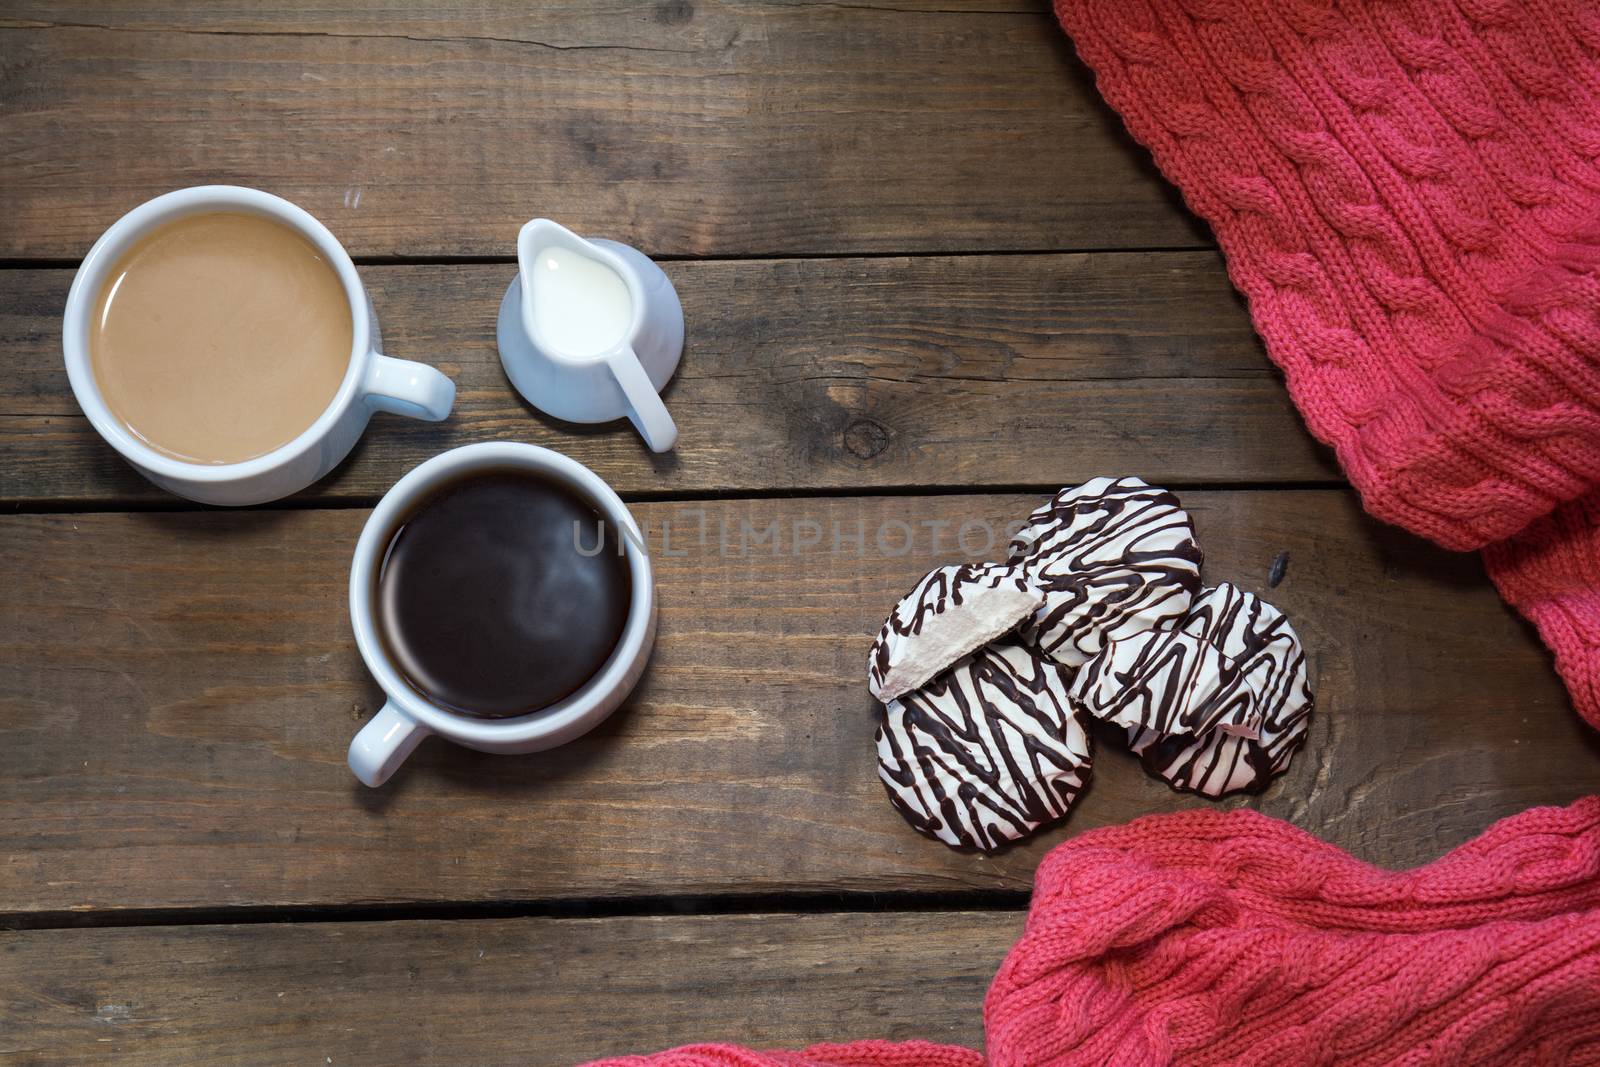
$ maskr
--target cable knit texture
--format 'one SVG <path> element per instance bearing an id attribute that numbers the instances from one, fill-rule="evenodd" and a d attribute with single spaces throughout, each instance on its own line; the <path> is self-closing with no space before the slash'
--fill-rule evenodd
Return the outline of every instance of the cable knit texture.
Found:
<path id="1" fill-rule="evenodd" d="M 1554 652 L 1557 669 L 1562 674 L 1576 706 L 1590 723 L 1600 728 L 1600 638 L 1600 600 L 1593 587 L 1600 582 L 1600 493 L 1562 506 L 1550 515 L 1536 520 L 1532 526 L 1517 537 L 1485 548 L 1483 553 L 1490 574 L 1504 597 L 1537 624 L 1542 639 Z"/>
<path id="2" fill-rule="evenodd" d="M 1503 595 L 1540 627 L 1584 717 L 1600 727 L 1600 573 L 1594 567 L 1600 469 L 1600 7 L 1586 0 L 1056 0 L 1056 11 L 1107 99 L 1217 235 L 1234 282 L 1248 297 L 1254 322 L 1314 435 L 1331 444 L 1370 512 L 1454 549 L 1482 548 Z"/>
<path id="3" fill-rule="evenodd" d="M 844 1044 L 815 1045 L 801 1052 L 761 1052 L 725 1044 L 706 1044 L 687 1046 L 652 1055 L 623 1057 L 594 1062 L 586 1067 L 984 1067 L 983 1056 L 972 1050 L 917 1041 L 902 1043 L 867 1040 Z"/>
<path id="4" fill-rule="evenodd" d="M 1600 1063 L 1600 798 L 1588 798 L 1566 809 L 1539 808 L 1511 817 L 1433 864 L 1401 873 L 1380 871 L 1282 822 L 1248 811 L 1200 811 L 1148 818 L 1080 836 L 1050 852 L 1039 869 L 1027 927 L 993 982 L 985 1008 L 989 1054 L 995 1067 L 1158 1064 L 1322 1067 L 1391 1064 L 1448 1067 Z"/>

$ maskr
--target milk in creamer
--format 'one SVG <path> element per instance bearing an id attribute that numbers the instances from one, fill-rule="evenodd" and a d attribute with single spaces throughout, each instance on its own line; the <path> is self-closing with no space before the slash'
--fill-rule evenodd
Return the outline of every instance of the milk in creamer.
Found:
<path id="1" fill-rule="evenodd" d="M 570 357 L 591 357 L 603 355 L 617 346 L 625 338 L 634 312 L 629 289 L 621 277 L 607 265 L 566 248 L 551 246 L 537 252 L 532 273 L 533 315 L 536 327 L 548 344 Z"/>

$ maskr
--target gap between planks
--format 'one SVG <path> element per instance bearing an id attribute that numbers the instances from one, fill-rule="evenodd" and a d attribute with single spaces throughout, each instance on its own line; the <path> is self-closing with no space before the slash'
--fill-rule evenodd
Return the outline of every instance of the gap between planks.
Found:
<path id="1" fill-rule="evenodd" d="M 482 901 L 349 904 L 343 905 L 236 906 L 0 912 L 0 931 L 126 928 L 293 923 L 297 924 L 533 918 L 570 919 L 790 915 L 923 913 L 981 911 L 1013 912 L 1027 909 L 1030 893 L 1016 890 L 968 890 L 940 892 L 808 892 L 713 896 L 666 895 L 631 898 L 539 898 L 516 901 Z"/>
<path id="2" fill-rule="evenodd" d="M 735 502 L 749 500 L 828 499 L 994 495 L 1053 494 L 1063 487 L 1055 482 L 910 486 L 807 487 L 710 491 L 699 489 L 617 492 L 625 503 Z M 136 499 L 132 498 L 47 500 L 24 499 L 0 501 L 0 515 L 143 513 L 181 513 L 363 510 L 375 507 L 382 495 L 364 494 L 340 498 L 292 497 L 262 505 L 232 508 L 203 504 L 174 496 L 167 499 Z M 1272 482 L 1246 482 L 1164 479 L 1161 487 L 1177 492 L 1349 492 L 1352 488 L 1343 480 Z"/>

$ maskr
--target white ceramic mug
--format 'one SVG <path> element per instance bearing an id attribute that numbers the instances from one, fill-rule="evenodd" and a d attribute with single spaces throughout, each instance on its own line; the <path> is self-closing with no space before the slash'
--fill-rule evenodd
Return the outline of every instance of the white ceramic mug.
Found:
<path id="1" fill-rule="evenodd" d="M 70 385 L 84 413 L 101 436 L 148 479 L 167 490 L 196 501 L 222 505 L 250 505 L 275 500 L 299 491 L 329 473 L 352 449 L 374 411 L 387 411 L 433 422 L 448 417 L 456 392 L 452 381 L 432 366 L 383 356 L 375 314 L 351 259 L 331 233 L 309 213 L 282 198 L 257 190 L 231 186 L 202 186 L 170 192 L 134 208 L 104 232 L 80 265 L 68 295 L 63 325 L 63 347 Z M 323 413 L 295 439 L 264 455 L 229 465 L 190 463 L 162 454 L 139 439 L 108 409 L 93 374 L 89 342 L 93 309 L 112 269 L 135 243 L 159 226 L 190 214 L 236 212 L 266 217 L 294 229 L 313 244 L 337 272 L 347 296 L 352 322 L 352 355 L 340 387 Z"/>
<path id="2" fill-rule="evenodd" d="M 427 735 L 436 734 L 462 745 L 487 752 L 509 754 L 535 752 L 563 744 L 592 729 L 618 708 L 640 679 L 655 641 L 656 611 L 651 564 L 638 527 L 624 503 L 602 479 L 578 462 L 543 447 L 511 442 L 489 442 L 460 447 L 430 458 L 403 476 L 381 500 L 363 528 L 355 550 L 350 581 L 350 610 L 357 646 L 367 666 L 388 698 L 386 704 L 353 739 L 348 752 L 349 767 L 368 786 L 382 785 Z M 594 505 L 620 531 L 633 585 L 629 610 L 618 645 L 598 673 L 573 694 L 551 706 L 527 715 L 496 720 L 465 716 L 435 704 L 409 685 L 391 662 L 377 630 L 376 595 L 378 573 L 394 530 L 416 504 L 441 485 L 475 469 L 499 469 L 522 467 L 569 486 Z"/>
<path id="3" fill-rule="evenodd" d="M 681 303 L 671 282 L 661 268 L 637 250 L 612 240 L 582 238 L 549 219 L 535 219 L 522 227 L 518 241 L 519 272 L 503 298 L 496 327 L 500 359 L 514 387 L 534 406 L 557 418 L 576 423 L 600 423 L 628 417 L 653 452 L 664 452 L 674 448 L 679 432 L 659 395 L 679 364 L 684 342 L 684 321 Z M 550 341 L 547 328 L 535 315 L 532 291 L 536 255 L 556 247 L 599 263 L 616 274 L 628 290 L 631 317 L 619 343 L 602 352 L 572 354 Z"/>

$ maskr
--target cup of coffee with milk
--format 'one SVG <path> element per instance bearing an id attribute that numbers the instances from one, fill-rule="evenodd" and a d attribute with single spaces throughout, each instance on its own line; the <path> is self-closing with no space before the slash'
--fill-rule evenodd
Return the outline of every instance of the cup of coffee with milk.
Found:
<path id="1" fill-rule="evenodd" d="M 70 386 L 93 427 L 144 476 L 173 493 L 204 503 L 242 506 L 284 498 L 323 477 L 346 456 L 376 410 L 437 422 L 448 416 L 455 396 L 454 383 L 433 367 L 383 355 L 374 311 L 348 254 L 321 222 L 286 200 L 255 189 L 207 185 L 165 194 L 135 208 L 107 229 L 84 259 L 70 289 L 63 322 L 63 347 Z"/>

